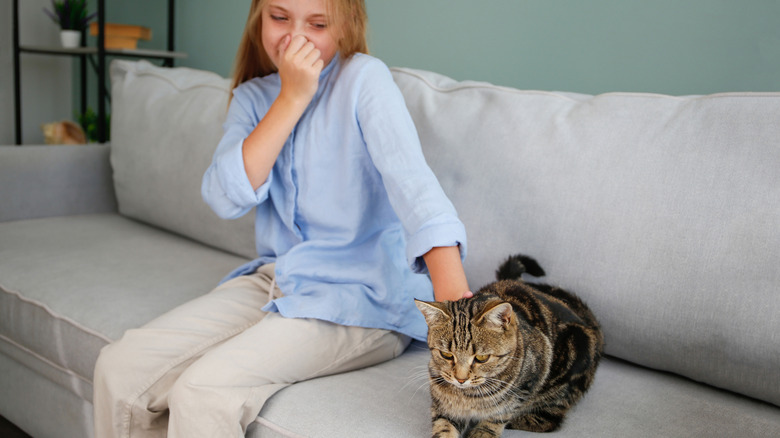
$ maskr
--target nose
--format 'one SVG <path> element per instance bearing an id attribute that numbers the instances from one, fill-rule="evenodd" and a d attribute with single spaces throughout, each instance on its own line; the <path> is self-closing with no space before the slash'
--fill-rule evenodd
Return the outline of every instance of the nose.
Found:
<path id="1" fill-rule="evenodd" d="M 462 384 L 467 380 L 469 379 L 462 379 L 456 378 L 457 381 Z"/>
<path id="2" fill-rule="evenodd" d="M 304 42 L 306 42 L 310 41 L 310 40 L 306 33 L 302 31 L 298 32 L 299 31 L 292 31 L 288 34 L 289 38 L 289 41 L 293 41 L 295 38 L 300 36 L 304 38 Z"/>
<path id="3" fill-rule="evenodd" d="M 290 30 L 290 37 L 293 38 L 299 35 L 300 35 L 307 38 L 308 41 L 308 39 L 306 29 L 306 24 L 301 22 L 295 22 Z"/>

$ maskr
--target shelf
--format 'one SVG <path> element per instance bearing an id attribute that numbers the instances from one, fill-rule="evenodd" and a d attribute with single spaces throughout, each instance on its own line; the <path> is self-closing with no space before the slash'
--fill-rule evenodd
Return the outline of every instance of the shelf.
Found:
<path id="1" fill-rule="evenodd" d="M 97 55 L 98 49 L 93 47 L 65 48 L 54 46 L 19 46 L 20 52 L 54 55 L 72 56 L 89 55 Z M 175 58 L 179 59 L 188 57 L 186 53 L 143 49 L 105 49 L 105 55 L 166 59 L 169 58 Z"/>
<path id="2" fill-rule="evenodd" d="M 97 0 L 97 15 L 98 31 L 96 47 L 83 47 L 68 49 L 56 45 L 48 46 L 39 46 L 21 45 L 19 39 L 19 0 L 13 0 L 13 16 L 12 23 L 13 47 L 15 122 L 16 144 L 22 145 L 21 102 L 21 85 L 20 54 L 24 53 L 63 56 L 75 56 L 80 58 L 81 104 L 82 113 L 87 110 L 87 61 L 90 61 L 97 75 L 97 85 L 98 104 L 97 115 L 99 122 L 97 126 L 97 141 L 101 143 L 106 141 L 107 126 L 105 122 L 107 113 L 106 103 L 110 99 L 106 87 L 107 57 L 112 56 L 162 59 L 165 67 L 173 67 L 175 59 L 187 58 L 185 53 L 174 51 L 174 32 L 175 18 L 174 8 L 175 0 L 167 0 L 167 51 L 139 49 L 98 49 L 104 47 L 105 41 L 105 0 Z M 82 40 L 86 41 L 86 31 L 82 31 Z"/>

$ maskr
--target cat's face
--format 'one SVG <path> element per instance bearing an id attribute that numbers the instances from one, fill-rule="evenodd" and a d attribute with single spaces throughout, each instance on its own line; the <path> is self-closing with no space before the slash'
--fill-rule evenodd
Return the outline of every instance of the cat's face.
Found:
<path id="1" fill-rule="evenodd" d="M 497 299 L 487 301 L 475 299 L 468 299 L 455 302 L 440 303 L 416 301 L 418 307 L 423 314 L 429 327 L 428 342 L 432 356 L 429 367 L 433 379 L 441 379 L 456 388 L 466 389 L 486 386 L 487 391 L 499 374 L 521 354 L 522 348 L 518 348 L 517 318 L 510 304 Z"/>

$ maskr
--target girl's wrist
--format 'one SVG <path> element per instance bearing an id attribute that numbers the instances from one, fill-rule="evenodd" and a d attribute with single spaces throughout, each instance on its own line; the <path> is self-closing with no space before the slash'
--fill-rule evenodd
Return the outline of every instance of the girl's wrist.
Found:
<path id="1" fill-rule="evenodd" d="M 457 301 L 461 299 L 465 299 L 473 297 L 473 293 L 467 289 L 465 292 L 462 292 L 463 289 L 458 289 L 445 292 L 441 291 L 437 292 L 435 289 L 434 294 L 435 300 L 439 302 L 448 301 Z"/>
<path id="2" fill-rule="evenodd" d="M 276 100 L 277 103 L 296 112 L 300 112 L 302 114 L 311 101 L 311 98 L 307 98 L 306 96 L 294 93 L 285 92 L 283 88 Z"/>

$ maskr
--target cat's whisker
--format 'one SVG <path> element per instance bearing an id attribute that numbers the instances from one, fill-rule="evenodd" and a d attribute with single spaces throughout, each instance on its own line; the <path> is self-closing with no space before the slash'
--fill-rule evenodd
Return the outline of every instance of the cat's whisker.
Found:
<path id="1" fill-rule="evenodd" d="M 408 387 L 412 385 L 416 385 L 429 383 L 428 382 L 429 378 L 428 380 L 427 376 L 418 376 L 420 377 L 411 378 L 407 379 L 406 383 L 403 384 L 397 391 L 401 392 Z"/>
<path id="2" fill-rule="evenodd" d="M 415 369 L 410 370 L 410 374 L 407 376 L 406 383 L 399 389 L 399 393 L 410 385 L 420 383 L 424 386 L 429 383 L 429 373 L 426 366 L 425 369 L 418 369 L 421 367 L 414 367 L 417 368 L 416 372 Z"/>
<path id="3" fill-rule="evenodd" d="M 428 386 L 427 382 L 418 386 L 418 388 L 414 391 L 412 395 L 410 396 L 409 401 L 413 400 L 416 396 L 417 393 L 423 388 Z"/>
<path id="4" fill-rule="evenodd" d="M 510 383 L 497 379 L 491 378 L 489 380 L 490 384 L 494 385 L 494 390 L 503 389 L 502 393 L 508 394 L 512 396 L 516 399 L 521 401 L 526 399 L 527 395 L 522 393 L 517 389 L 513 387 Z"/>
<path id="5" fill-rule="evenodd" d="M 417 376 L 421 375 L 428 376 L 429 371 L 427 365 L 425 366 L 418 366 L 410 369 L 409 372 L 410 375 Z"/>
<path id="6" fill-rule="evenodd" d="M 431 384 L 427 381 L 429 380 L 419 381 L 419 380 L 415 382 L 409 382 L 404 385 L 398 392 L 400 392 L 408 387 L 414 387 L 418 388 L 414 390 L 414 393 L 412 393 L 412 397 L 414 397 L 420 389 L 424 388 L 430 385 Z"/>

